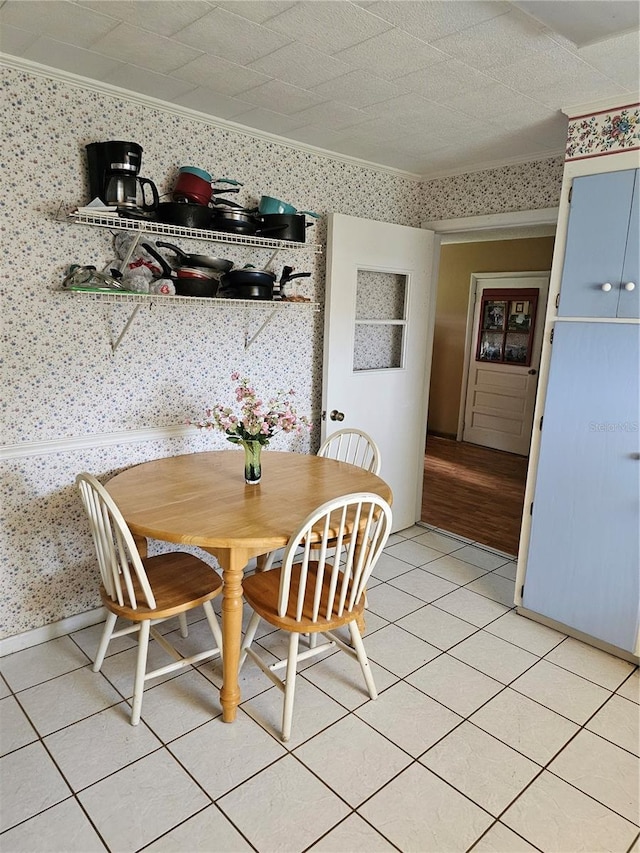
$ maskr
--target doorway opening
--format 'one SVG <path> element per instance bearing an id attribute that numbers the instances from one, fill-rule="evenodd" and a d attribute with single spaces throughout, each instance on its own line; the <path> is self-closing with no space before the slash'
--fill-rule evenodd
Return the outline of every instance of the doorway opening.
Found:
<path id="1" fill-rule="evenodd" d="M 422 521 L 508 554 L 517 555 L 529 453 L 508 452 L 461 440 L 460 404 L 466 384 L 469 296 L 472 274 L 551 269 L 554 235 L 515 237 L 511 231 L 506 239 L 480 233 L 449 239 L 441 248 L 436 300 L 434 336 L 421 515 Z"/>

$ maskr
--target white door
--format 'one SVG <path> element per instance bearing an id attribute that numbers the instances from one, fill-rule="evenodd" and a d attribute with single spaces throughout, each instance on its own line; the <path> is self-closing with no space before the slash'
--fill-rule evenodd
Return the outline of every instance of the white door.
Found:
<path id="1" fill-rule="evenodd" d="M 526 456 L 529 452 L 549 280 L 549 273 L 473 274 L 470 304 L 474 298 L 473 319 L 467 339 L 466 379 L 463 383 L 464 396 L 462 437 L 464 441 Z"/>
<path id="2" fill-rule="evenodd" d="M 328 244 L 323 383 L 323 439 L 338 429 L 352 427 L 362 429 L 372 436 L 380 448 L 382 461 L 381 475 L 393 489 L 394 531 L 411 526 L 420 516 L 429 370 L 433 330 L 434 232 L 339 214 L 331 214 L 328 223 Z"/>

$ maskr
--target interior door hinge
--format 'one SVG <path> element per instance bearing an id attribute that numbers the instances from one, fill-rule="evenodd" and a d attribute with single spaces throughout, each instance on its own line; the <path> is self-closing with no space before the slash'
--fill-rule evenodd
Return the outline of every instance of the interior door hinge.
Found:
<path id="1" fill-rule="evenodd" d="M 539 429 L 542 430 L 543 424 L 543 417 L 545 416 L 541 416 L 540 418 Z"/>
<path id="2" fill-rule="evenodd" d="M 559 292 L 556 297 L 555 304 L 556 311 L 559 308 L 560 294 Z"/>
<path id="3" fill-rule="evenodd" d="M 533 510 L 533 502 L 531 502 L 530 507 L 530 516 L 532 516 Z"/>
<path id="4" fill-rule="evenodd" d="M 322 421 L 326 421 L 326 410 L 323 410 L 321 415 L 321 419 Z"/>
<path id="5" fill-rule="evenodd" d="M 571 185 L 569 192 L 568 199 L 568 203 L 571 204 L 572 198 L 573 185 L 572 187 Z"/>
<path id="6" fill-rule="evenodd" d="M 521 587 L 520 596 L 522 598 L 524 598 L 524 583 Z"/>
<path id="7" fill-rule="evenodd" d="M 551 345 L 553 342 L 555 329 L 552 329 L 550 335 L 550 340 L 549 338 Z"/>

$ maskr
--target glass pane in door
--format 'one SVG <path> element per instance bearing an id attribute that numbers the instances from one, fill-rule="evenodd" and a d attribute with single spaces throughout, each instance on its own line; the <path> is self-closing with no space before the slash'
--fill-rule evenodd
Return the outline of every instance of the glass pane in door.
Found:
<path id="1" fill-rule="evenodd" d="M 404 320 L 405 316 L 406 275 L 383 271 L 358 269 L 357 276 L 356 303 L 356 320 Z"/>
<path id="2" fill-rule="evenodd" d="M 355 327 L 353 371 L 389 369 L 402 367 L 402 347 L 404 331 L 404 326 L 390 325 L 379 325 L 360 324 Z"/>
<path id="3" fill-rule="evenodd" d="M 406 313 L 408 278 L 406 274 L 370 269 L 358 269 L 357 275 L 353 362 L 353 371 L 396 369 L 403 367 L 404 340 L 406 325 Z"/>

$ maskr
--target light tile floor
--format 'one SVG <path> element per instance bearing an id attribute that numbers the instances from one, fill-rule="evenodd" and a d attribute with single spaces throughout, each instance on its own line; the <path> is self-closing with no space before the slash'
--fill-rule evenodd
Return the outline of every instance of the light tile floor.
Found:
<path id="1" fill-rule="evenodd" d="M 302 665 L 291 741 L 283 746 L 278 737 L 283 696 L 250 661 L 241 674 L 243 701 L 234 725 L 220 722 L 219 663 L 168 678 L 145 691 L 141 724 L 135 729 L 128 722 L 135 649 L 130 637 L 114 642 L 100 675 L 89 669 L 101 627 L 95 626 L 5 657 L 0 662 L 1 753 L 0 850 L 62 853 L 100 851 L 231 851 L 353 853 L 383 851 L 482 851 L 566 853 L 640 850 L 638 792 L 639 678 L 633 665 L 517 615 L 512 607 L 515 566 L 509 557 L 419 524 L 392 537 L 370 584 L 365 642 L 380 695 L 376 702 L 368 701 L 357 664 L 338 651 Z M 188 639 L 180 640 L 175 623 L 165 623 L 175 642 L 188 650 L 204 640 L 206 625 L 195 611 Z M 282 651 L 280 638 L 263 623 L 257 637 L 266 655 Z"/>

